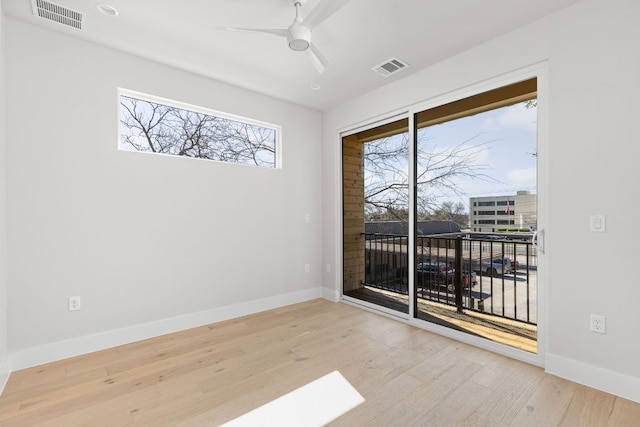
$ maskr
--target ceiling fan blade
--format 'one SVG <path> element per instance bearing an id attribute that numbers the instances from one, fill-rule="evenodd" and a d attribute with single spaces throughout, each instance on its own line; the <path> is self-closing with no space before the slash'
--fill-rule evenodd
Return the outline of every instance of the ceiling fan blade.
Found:
<path id="1" fill-rule="evenodd" d="M 301 24 L 310 28 L 311 28 L 319 24 L 328 18 L 335 13 L 341 8 L 347 4 L 351 0 L 321 0 L 312 11 L 309 12 L 309 13 Z"/>
<path id="2" fill-rule="evenodd" d="M 263 33 L 286 37 L 287 35 L 287 29 L 265 29 L 249 28 L 227 27 L 213 27 L 217 30 L 222 30 L 240 32 L 246 32 Z"/>
<path id="3" fill-rule="evenodd" d="M 329 65 L 329 61 L 327 59 L 313 43 L 312 43 L 307 51 L 311 59 L 313 65 L 316 70 L 319 74 L 323 73 Z"/>

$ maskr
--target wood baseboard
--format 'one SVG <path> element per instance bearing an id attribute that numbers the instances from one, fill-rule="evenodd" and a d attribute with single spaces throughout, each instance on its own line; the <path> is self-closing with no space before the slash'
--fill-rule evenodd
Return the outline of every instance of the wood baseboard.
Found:
<path id="1" fill-rule="evenodd" d="M 640 403 L 640 378 L 630 376 L 564 357 L 549 353 L 546 356 L 545 371 L 550 374 L 609 393 Z"/>
<path id="2" fill-rule="evenodd" d="M 297 292 L 270 297 L 185 315 L 103 332 L 16 351 L 10 353 L 7 372 L 15 371 L 118 346 L 196 327 L 239 317 L 314 299 L 323 297 L 323 291 L 322 287 L 318 287 Z M 3 379 L 0 373 L 0 381 Z"/>

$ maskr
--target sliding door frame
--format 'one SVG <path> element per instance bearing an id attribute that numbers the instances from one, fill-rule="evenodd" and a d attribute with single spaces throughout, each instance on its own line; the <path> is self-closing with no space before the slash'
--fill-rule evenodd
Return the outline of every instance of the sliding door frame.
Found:
<path id="1" fill-rule="evenodd" d="M 500 354 L 538 366 L 544 367 L 548 336 L 547 310 L 548 304 L 547 291 L 549 284 L 549 278 L 547 274 L 547 256 L 545 251 L 538 254 L 537 322 L 537 353 L 532 353 L 425 321 L 416 318 L 415 273 L 416 245 L 416 211 L 417 189 L 415 176 L 417 167 L 415 136 L 416 138 L 415 114 L 429 109 L 528 79 L 537 78 L 537 200 L 538 230 L 544 230 L 547 236 L 548 208 L 547 196 L 544 191 L 548 187 L 549 167 L 548 155 L 549 151 L 548 125 L 549 119 L 549 88 L 548 65 L 546 61 L 525 68 L 423 101 L 352 127 L 348 127 L 338 132 L 340 148 L 338 170 L 340 175 L 337 198 L 340 202 L 337 225 L 338 245 L 337 283 L 340 300 L 393 317 L 403 320 L 412 325 L 442 335 Z M 408 119 L 409 155 L 409 225 L 408 250 L 409 262 L 408 275 L 409 309 L 408 315 L 343 295 L 343 227 L 342 206 L 343 202 L 342 179 L 342 138 L 404 118 Z"/>
<path id="2" fill-rule="evenodd" d="M 408 300 L 409 313 L 404 313 L 352 297 L 344 294 L 344 217 L 343 213 L 344 205 L 344 195 L 342 190 L 344 181 L 343 162 L 344 157 L 343 146 L 343 139 L 353 135 L 404 119 L 408 120 L 409 146 L 409 156 L 413 156 L 413 141 L 410 130 L 412 123 L 411 115 L 406 110 L 393 113 L 371 121 L 364 125 L 354 127 L 339 133 L 339 140 L 340 154 L 339 159 L 340 181 L 338 201 L 340 199 L 339 228 L 339 235 L 338 244 L 340 248 L 340 252 L 338 268 L 338 282 L 340 299 L 348 303 L 364 307 L 370 310 L 376 311 L 389 316 L 407 321 L 413 316 L 411 297 L 413 282 L 413 273 L 409 267 L 408 270 L 409 302 Z M 413 234 L 411 219 L 411 200 L 409 200 L 409 235 Z M 408 251 L 409 255 L 408 266 L 413 265 L 413 259 L 411 251 Z M 411 188 L 413 179 L 410 170 L 409 175 L 409 184 Z"/>

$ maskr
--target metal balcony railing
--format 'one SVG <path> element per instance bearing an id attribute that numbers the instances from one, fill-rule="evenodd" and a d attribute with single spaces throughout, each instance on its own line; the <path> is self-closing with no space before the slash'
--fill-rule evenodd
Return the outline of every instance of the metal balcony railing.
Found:
<path id="1" fill-rule="evenodd" d="M 537 249 L 526 235 L 500 236 L 487 235 L 476 236 L 457 234 L 447 235 L 416 236 L 415 266 L 412 266 L 415 301 L 426 300 L 454 306 L 460 312 L 469 310 L 531 324 L 537 324 Z M 404 235 L 382 234 L 365 234 L 365 277 L 363 285 L 405 295 L 409 295 L 408 237 Z"/>

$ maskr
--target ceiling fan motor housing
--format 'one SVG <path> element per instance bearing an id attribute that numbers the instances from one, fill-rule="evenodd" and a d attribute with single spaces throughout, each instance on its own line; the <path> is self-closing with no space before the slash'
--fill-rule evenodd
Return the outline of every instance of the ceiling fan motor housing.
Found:
<path id="1" fill-rule="evenodd" d="M 309 48 L 311 40 L 311 33 L 309 28 L 305 26 L 298 23 L 294 23 L 288 28 L 287 37 L 288 43 L 290 48 L 295 51 L 303 51 Z"/>

